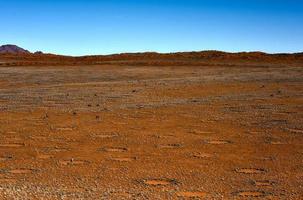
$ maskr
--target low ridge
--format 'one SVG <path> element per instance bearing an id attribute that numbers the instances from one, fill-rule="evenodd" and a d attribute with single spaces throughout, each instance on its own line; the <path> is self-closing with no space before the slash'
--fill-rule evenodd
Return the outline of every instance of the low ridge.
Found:
<path id="1" fill-rule="evenodd" d="M 32 53 L 15 45 L 4 45 L 0 47 L 0 66 L 21 66 L 32 65 L 39 66 L 62 65 L 117 65 L 140 66 L 222 66 L 254 66 L 258 65 L 262 66 L 275 65 L 279 66 L 292 65 L 298 65 L 302 66 L 303 60 L 303 53 L 286 53 L 270 54 L 263 52 L 243 52 L 233 53 L 218 51 L 183 52 L 167 53 L 148 52 L 136 53 L 126 53 L 107 55 L 98 55 L 78 56 L 78 57 L 58 55 L 46 53 L 39 51 Z"/>

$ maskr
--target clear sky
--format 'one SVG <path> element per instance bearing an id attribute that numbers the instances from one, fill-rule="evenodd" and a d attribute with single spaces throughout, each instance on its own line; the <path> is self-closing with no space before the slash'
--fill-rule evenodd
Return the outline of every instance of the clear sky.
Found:
<path id="1" fill-rule="evenodd" d="M 303 52 L 303 0 L 297 0 L 98 0 L 33 0 L 29 1 L 23 0 L 0 0 L 1 15 L 0 24 L 0 44 L 15 44 L 32 51 L 40 50 L 53 53 L 69 55 L 105 54 L 125 52 L 155 51 L 160 52 L 191 51 L 207 50 L 240 51 L 291 52 Z"/>

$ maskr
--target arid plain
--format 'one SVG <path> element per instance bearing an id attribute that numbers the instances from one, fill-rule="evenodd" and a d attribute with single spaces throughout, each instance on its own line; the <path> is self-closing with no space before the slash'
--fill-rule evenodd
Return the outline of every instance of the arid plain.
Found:
<path id="1" fill-rule="evenodd" d="M 0 57 L 0 66 L 0 199 L 253 199 L 293 199 L 298 200 L 303 198 L 303 68 L 302 55 L 288 60 L 283 56 L 277 60 L 261 57 L 258 62 L 250 61 L 247 55 L 229 63 L 228 58 L 215 62 L 206 56 L 199 62 L 176 61 L 166 62 L 165 58 L 156 61 L 140 62 L 147 58 L 142 56 L 132 61 L 95 61 L 78 61 L 73 58 L 59 58 L 53 61 L 48 57 L 42 59 L 44 55 L 33 55 L 28 59 L 8 55 Z"/>

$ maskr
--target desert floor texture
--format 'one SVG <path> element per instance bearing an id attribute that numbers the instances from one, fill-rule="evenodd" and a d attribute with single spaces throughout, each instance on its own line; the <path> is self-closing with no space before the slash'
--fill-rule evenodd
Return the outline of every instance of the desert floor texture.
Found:
<path id="1" fill-rule="evenodd" d="M 286 67 L 273 66 L 263 67 L 253 66 L 245 67 L 229 66 L 195 67 L 109 66 L 56 66 L 52 67 L 14 66 L 0 68 L 0 199 L 170 199 L 303 199 L 303 68 L 294 66 Z"/>

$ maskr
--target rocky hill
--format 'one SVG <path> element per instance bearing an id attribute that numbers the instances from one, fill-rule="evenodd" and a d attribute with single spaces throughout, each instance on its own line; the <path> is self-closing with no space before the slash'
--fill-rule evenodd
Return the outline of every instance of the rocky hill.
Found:
<path id="1" fill-rule="evenodd" d="M 13 45 L 7 44 L 9 45 L 4 45 L 0 46 L 0 53 L 8 53 L 15 54 L 26 53 L 30 53 L 29 51 L 15 45 Z"/>

